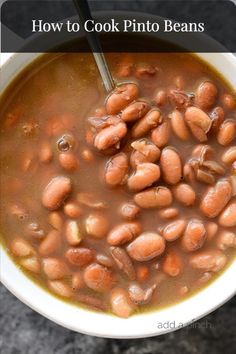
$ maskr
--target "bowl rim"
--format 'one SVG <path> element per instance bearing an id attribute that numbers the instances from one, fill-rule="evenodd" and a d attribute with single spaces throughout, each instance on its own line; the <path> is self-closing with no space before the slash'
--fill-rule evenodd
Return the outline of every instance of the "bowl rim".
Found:
<path id="1" fill-rule="evenodd" d="M 54 322 L 64 327 L 74 331 L 89 335 L 106 338 L 120 338 L 124 339 L 133 338 L 142 338 L 155 336 L 164 334 L 184 327 L 203 317 L 222 305 L 236 294 L 236 286 L 232 280 L 236 270 L 236 258 L 223 273 L 208 286 L 184 300 L 173 305 L 146 313 L 136 314 L 127 319 L 119 318 L 109 314 L 97 313 L 80 307 L 76 307 L 72 304 L 66 302 L 55 297 L 35 283 L 20 270 L 7 253 L 5 249 L 0 244 L 0 261 L 1 265 L 0 280 L 7 289 L 21 301 L 35 311 Z M 20 71 L 30 63 L 34 57 L 43 54 L 29 53 L 15 53 L 9 55 L 4 65 L 1 57 L 1 67 L 10 71 L 10 83 L 18 72 L 14 69 L 14 65 L 18 62 L 19 57 L 25 58 L 30 57 L 29 61 L 20 64 Z M 219 71 L 217 67 L 217 58 L 225 63 L 227 62 L 231 68 L 236 69 L 236 58 L 230 53 L 194 53 L 199 57 Z M 163 328 L 157 328 L 157 324 L 159 320 L 164 321 L 174 322 L 174 327 Z M 226 79 L 236 88 L 236 81 L 228 74 Z M 81 317 L 83 322 L 78 321 Z M 228 67 L 223 70 L 227 71 Z M 21 287 L 17 285 L 21 283 Z M 199 302 L 201 307 L 199 310 Z"/>

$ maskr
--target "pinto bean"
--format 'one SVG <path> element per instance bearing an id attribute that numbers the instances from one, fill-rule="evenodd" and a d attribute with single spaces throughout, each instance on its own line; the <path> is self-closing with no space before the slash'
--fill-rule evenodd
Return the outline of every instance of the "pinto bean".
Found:
<path id="1" fill-rule="evenodd" d="M 172 219 L 176 217 L 177 215 L 178 217 L 179 212 L 177 208 L 168 208 L 161 210 L 158 214 L 160 218 L 165 219 Z"/>
<path id="2" fill-rule="evenodd" d="M 194 204 L 196 200 L 196 194 L 192 187 L 189 185 L 184 183 L 180 183 L 175 187 L 173 188 L 173 192 L 174 196 L 177 200 L 177 201 L 186 206 L 190 206 Z"/>
<path id="3" fill-rule="evenodd" d="M 230 94 L 224 93 L 226 94 L 223 94 L 221 98 L 223 106 L 227 109 L 229 110 L 233 110 L 236 106 L 236 99 Z"/>
<path id="4" fill-rule="evenodd" d="M 230 199 L 232 195 L 232 187 L 230 181 L 227 179 L 222 179 L 217 182 L 215 186 L 209 188 L 203 197 L 201 202 L 200 205 L 200 209 L 204 215 L 205 215 L 210 218 L 213 218 L 219 215 L 220 213 L 224 208 Z"/>
<path id="5" fill-rule="evenodd" d="M 135 305 L 131 303 L 127 291 L 122 288 L 115 288 L 111 291 L 111 295 L 110 299 L 112 312 L 116 315 L 122 318 L 127 318 L 133 313 L 135 309 Z"/>
<path id="6" fill-rule="evenodd" d="M 66 251 L 65 255 L 70 264 L 77 266 L 78 266 L 81 268 L 87 265 L 93 261 L 95 256 L 94 251 L 90 249 L 83 247 L 80 247 L 76 248 L 70 248 Z"/>
<path id="7" fill-rule="evenodd" d="M 196 173 L 196 178 L 198 181 L 203 183 L 212 185 L 215 184 L 215 178 L 213 174 L 207 171 L 205 171 L 199 168 Z"/>
<path id="8" fill-rule="evenodd" d="M 205 81 L 198 86 L 195 96 L 195 104 L 200 108 L 203 110 L 208 110 L 213 107 L 216 101 L 218 92 L 217 87 L 213 83 L 209 81 Z"/>
<path id="9" fill-rule="evenodd" d="M 29 271 L 35 273 L 35 274 L 39 274 L 40 272 L 40 262 L 38 258 L 33 256 L 33 257 L 22 258 L 20 261 L 20 265 L 22 266 Z"/>
<path id="10" fill-rule="evenodd" d="M 186 92 L 179 90 L 170 90 L 168 96 L 170 100 L 170 101 L 174 106 L 174 107 L 183 110 L 181 109 L 185 109 L 192 104 L 191 103 L 192 99 L 191 96 L 186 93 Z"/>
<path id="11" fill-rule="evenodd" d="M 217 224 L 214 222 L 208 222 L 206 225 L 207 236 L 207 240 L 212 240 L 215 236 L 217 233 L 219 228 Z"/>
<path id="12" fill-rule="evenodd" d="M 137 120 L 141 118 L 147 113 L 150 108 L 150 105 L 147 103 L 149 102 L 141 101 L 137 101 L 132 103 L 124 109 L 121 115 L 121 119 L 125 122 L 132 122 Z"/>
<path id="13" fill-rule="evenodd" d="M 59 162 L 62 168 L 67 171 L 75 171 L 78 167 L 78 161 L 76 157 L 73 153 L 69 153 L 67 152 L 65 153 L 60 153 L 58 158 L 59 160 Z"/>
<path id="14" fill-rule="evenodd" d="M 157 208 L 166 207 L 172 204 L 173 199 L 171 191 L 167 188 L 162 186 L 158 186 L 160 187 L 156 187 L 150 188 L 142 192 L 135 194 L 134 199 L 135 203 L 142 208 Z"/>
<path id="15" fill-rule="evenodd" d="M 79 271 L 78 271 L 72 275 L 72 289 L 74 290 L 78 290 L 82 289 L 85 285 L 83 279 L 82 273 Z"/>
<path id="16" fill-rule="evenodd" d="M 39 254 L 42 256 L 48 256 L 54 253 L 56 253 L 60 251 L 62 244 L 61 236 L 59 232 L 57 230 L 54 230 L 50 231 L 41 243 L 39 247 Z"/>
<path id="17" fill-rule="evenodd" d="M 160 90 L 155 94 L 154 98 L 154 102 L 158 105 L 156 106 L 164 106 L 166 104 L 167 100 L 167 94 L 165 90 Z"/>
<path id="18" fill-rule="evenodd" d="M 130 162 L 132 167 L 135 168 L 138 164 L 146 162 L 154 162 L 158 160 L 160 156 L 160 149 L 155 145 L 147 139 L 140 139 L 131 143 L 131 145 L 134 150 L 131 154 L 130 158 Z"/>
<path id="19" fill-rule="evenodd" d="M 183 262 L 180 256 L 173 250 L 169 250 L 165 256 L 164 258 L 163 265 L 163 271 L 167 274 L 173 277 L 180 275 L 183 269 Z"/>
<path id="20" fill-rule="evenodd" d="M 79 226 L 77 222 L 77 221 L 72 220 L 74 221 L 68 221 L 66 225 L 66 229 L 65 231 L 67 242 L 72 246 L 78 246 L 78 244 L 82 241 L 82 237 Z"/>
<path id="21" fill-rule="evenodd" d="M 189 252 L 195 251 L 202 247 L 205 241 L 206 237 L 206 230 L 202 221 L 197 219 L 194 219 L 190 220 L 186 228 L 182 238 L 181 242 L 183 249 Z"/>
<path id="22" fill-rule="evenodd" d="M 99 264 L 95 263 L 93 263 L 86 268 L 83 275 L 85 284 L 90 288 L 95 291 L 100 292 L 105 292 L 107 291 L 115 284 L 116 280 L 114 273 L 109 269 Z"/>
<path id="23" fill-rule="evenodd" d="M 113 125 L 110 126 L 101 130 L 96 136 L 94 142 L 94 146 L 99 150 L 105 150 L 119 143 L 124 136 L 126 135 L 127 131 L 127 127 L 125 123 L 121 122 L 119 124 Z"/>
<path id="24" fill-rule="evenodd" d="M 219 224 L 224 227 L 232 227 L 236 226 L 236 201 L 233 201 L 224 209 L 219 218 Z"/>
<path id="25" fill-rule="evenodd" d="M 222 175 L 226 174 L 225 173 L 225 170 L 223 166 L 221 166 L 218 162 L 210 160 L 209 160 L 202 162 L 202 166 L 206 168 L 211 172 L 215 174 Z"/>
<path id="26" fill-rule="evenodd" d="M 111 157 L 107 163 L 105 169 L 105 183 L 109 186 L 113 187 L 124 183 L 128 170 L 128 158 L 126 154 L 124 153 L 120 153 Z"/>
<path id="27" fill-rule="evenodd" d="M 148 288 L 144 290 L 136 283 L 133 283 L 129 285 L 129 296 L 132 302 L 136 304 L 137 305 L 144 305 L 150 302 L 152 298 L 154 292 L 157 286 L 156 284 L 155 284 Z"/>
<path id="28" fill-rule="evenodd" d="M 72 290 L 68 284 L 61 280 L 52 280 L 48 282 L 48 284 L 52 291 L 56 293 L 58 295 L 63 297 L 68 298 L 72 297 L 73 293 Z"/>
<path id="29" fill-rule="evenodd" d="M 141 262 L 150 260 L 160 255 L 164 252 L 165 248 L 165 242 L 164 238 L 159 235 L 159 234 L 151 232 L 145 232 L 139 236 L 126 247 L 127 251 L 131 258 L 137 261 L 141 261 Z"/>
<path id="30" fill-rule="evenodd" d="M 232 164 L 235 160 L 236 162 L 236 146 L 231 146 L 233 147 L 228 148 L 223 154 L 221 158 L 221 160 L 224 162 L 222 163 L 228 164 Z"/>
<path id="31" fill-rule="evenodd" d="M 107 241 L 110 245 L 115 246 L 121 245 L 128 242 L 132 240 L 138 235 L 141 233 L 142 227 L 141 229 L 141 224 L 138 222 L 128 222 L 126 223 L 122 223 L 114 227 L 109 233 L 107 239 Z"/>
<path id="32" fill-rule="evenodd" d="M 83 213 L 81 207 L 77 204 L 74 202 L 67 202 L 64 206 L 63 210 L 65 215 L 69 217 L 70 218 L 75 219 L 79 218 L 82 214 Z"/>
<path id="33" fill-rule="evenodd" d="M 145 135 L 152 129 L 156 127 L 157 127 L 158 124 L 160 124 L 162 119 L 160 111 L 156 109 L 152 109 L 142 118 L 138 121 L 135 124 L 132 128 L 131 130 L 131 134 L 133 138 L 139 138 Z"/>
<path id="34" fill-rule="evenodd" d="M 220 145 L 226 146 L 230 144 L 236 136 L 236 126 L 235 121 L 231 120 L 227 119 L 229 120 L 225 120 L 221 125 L 217 136 L 217 140 Z"/>
<path id="35" fill-rule="evenodd" d="M 13 254 L 18 257 L 26 257 L 34 254 L 35 252 L 33 248 L 29 242 L 23 238 L 21 237 L 17 237 L 15 238 L 14 238 L 10 245 L 10 249 Z"/>
<path id="36" fill-rule="evenodd" d="M 89 117 L 88 120 L 89 124 L 92 126 L 92 130 L 96 130 L 96 132 L 100 132 L 102 130 L 111 126 L 115 126 L 120 123 L 122 122 L 120 116 L 116 115 L 104 115 L 106 116 L 96 117 Z"/>
<path id="37" fill-rule="evenodd" d="M 190 163 L 185 163 L 184 167 L 183 168 L 183 176 L 185 180 L 189 183 L 193 184 L 195 181 L 195 175 L 194 170 Z"/>
<path id="38" fill-rule="evenodd" d="M 108 311 L 107 306 L 104 302 L 104 301 L 99 298 L 95 296 L 87 295 L 89 294 L 78 293 L 76 296 L 76 300 L 78 301 L 89 308 L 90 308 L 96 311 L 101 311 L 106 312 Z"/>
<path id="39" fill-rule="evenodd" d="M 222 252 L 218 250 L 212 249 L 213 250 L 209 250 L 198 252 L 190 256 L 189 262 L 192 267 L 198 269 L 205 270 L 203 271 L 217 272 L 224 268 L 227 262 L 227 258 L 225 254 Z"/>
<path id="40" fill-rule="evenodd" d="M 124 84 L 117 86 L 113 92 L 111 93 L 106 102 L 106 111 L 110 114 L 116 114 L 126 107 L 126 106 L 137 98 L 139 94 L 139 90 L 137 84 L 133 84 L 129 83 L 131 84 Z"/>
<path id="41" fill-rule="evenodd" d="M 51 162 L 53 158 L 53 154 L 51 146 L 47 141 L 43 141 L 40 146 L 39 151 L 39 158 L 40 162 L 45 163 L 49 163 Z"/>
<path id="42" fill-rule="evenodd" d="M 166 241 L 174 241 L 180 237 L 183 233 L 186 227 L 186 221 L 183 219 L 179 219 L 177 220 L 172 222 L 165 227 L 162 234 Z"/>
<path id="43" fill-rule="evenodd" d="M 52 178 L 50 182 L 48 184 L 44 189 L 42 195 L 42 203 L 44 207 L 50 210 L 55 210 L 59 208 L 63 203 L 70 193 L 72 188 L 72 184 L 70 178 L 63 176 L 58 176 L 53 178 Z"/>
<path id="44" fill-rule="evenodd" d="M 172 129 L 177 137 L 181 140 L 183 141 L 187 141 L 189 138 L 189 132 L 187 127 L 185 123 L 183 114 L 179 111 L 178 110 L 174 110 L 173 112 L 169 114 L 169 116 L 171 124 Z"/>
<path id="45" fill-rule="evenodd" d="M 119 269 L 123 271 L 126 276 L 131 280 L 134 280 L 136 277 L 135 270 L 131 260 L 127 253 L 123 248 L 117 247 L 112 247 L 110 248 L 111 254 L 115 262 Z"/>
<path id="46" fill-rule="evenodd" d="M 120 208 L 120 215 L 126 220 L 132 220 L 136 218 L 140 212 L 140 208 L 132 202 L 127 202 L 123 204 L 122 204 Z"/>
<path id="47" fill-rule="evenodd" d="M 162 176 L 165 182 L 172 185 L 177 184 L 180 180 L 182 176 L 182 164 L 181 159 L 178 152 L 173 148 L 171 147 L 167 147 L 162 150 L 162 151 L 160 159 L 160 163 L 162 174 Z"/>
<path id="48" fill-rule="evenodd" d="M 225 231 L 227 230 L 223 231 L 222 231 L 217 238 L 217 241 L 216 241 L 218 248 L 224 251 L 228 248 L 236 248 L 236 233 L 229 231 Z"/>
<path id="49" fill-rule="evenodd" d="M 195 138 L 201 142 L 207 141 L 207 134 L 211 128 L 212 122 L 210 118 L 204 111 L 199 108 L 193 106 L 188 108 L 187 109 L 185 113 L 185 120 L 192 133 Z"/>
<path id="50" fill-rule="evenodd" d="M 152 163 L 140 163 L 136 168 L 136 170 L 133 175 L 130 176 L 127 181 L 128 187 L 131 191 L 139 191 L 145 188 L 150 186 L 155 182 L 159 180 L 160 176 L 160 167 Z"/>
<path id="51" fill-rule="evenodd" d="M 61 279 L 68 275 L 69 274 L 69 270 L 65 262 L 60 259 L 56 258 L 47 258 L 43 260 L 43 270 L 46 275 L 49 278 L 47 279 L 54 280 Z"/>
<path id="52" fill-rule="evenodd" d="M 87 149 L 84 149 L 81 154 L 84 161 L 89 162 L 89 163 L 94 162 L 95 159 L 94 155 L 91 150 Z"/>
<path id="53" fill-rule="evenodd" d="M 58 230 L 58 231 L 62 229 L 63 225 L 63 221 L 61 215 L 60 216 L 59 212 L 51 212 L 50 214 L 49 212 L 48 219 L 49 224 L 55 229 Z"/>
<path id="54" fill-rule="evenodd" d="M 104 266 L 109 268 L 113 266 L 114 264 L 114 263 L 111 258 L 111 257 L 108 256 L 104 254 L 100 253 L 99 253 L 97 254 L 96 255 L 96 259 L 97 263 L 98 263 Z"/>
<path id="55" fill-rule="evenodd" d="M 199 162 L 200 166 L 201 165 L 207 160 L 211 159 L 214 153 L 214 149 L 209 145 L 205 144 L 200 144 L 196 145 L 192 152 L 192 157 L 196 158 Z"/>
<path id="56" fill-rule="evenodd" d="M 109 223 L 107 217 L 100 213 L 96 212 L 97 213 L 93 213 L 88 216 L 85 221 L 85 226 L 87 234 L 94 237 L 99 239 L 105 237 L 108 231 L 109 227 Z"/>
<path id="57" fill-rule="evenodd" d="M 170 124 L 169 120 L 164 120 L 159 126 L 152 131 L 151 138 L 153 142 L 157 147 L 161 148 L 168 144 L 168 143 L 170 136 Z"/>
<path id="58" fill-rule="evenodd" d="M 209 115 L 212 121 L 212 126 L 211 131 L 214 131 L 212 132 L 217 133 L 221 124 L 223 123 L 225 117 L 225 113 L 222 107 L 218 106 L 211 111 Z"/>

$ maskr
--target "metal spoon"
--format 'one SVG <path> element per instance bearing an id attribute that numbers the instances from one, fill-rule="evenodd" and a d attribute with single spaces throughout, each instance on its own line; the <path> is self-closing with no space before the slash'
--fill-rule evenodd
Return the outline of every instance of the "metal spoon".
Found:
<path id="1" fill-rule="evenodd" d="M 115 84 L 111 74 L 104 55 L 102 51 L 101 45 L 99 39 L 96 34 L 96 32 L 86 32 L 86 36 L 93 54 L 104 85 L 107 92 L 109 92 L 113 90 L 115 86 Z M 85 21 L 88 20 L 92 20 L 92 18 L 89 6 L 87 0 L 73 0 L 75 6 L 81 21 L 84 26 Z"/>

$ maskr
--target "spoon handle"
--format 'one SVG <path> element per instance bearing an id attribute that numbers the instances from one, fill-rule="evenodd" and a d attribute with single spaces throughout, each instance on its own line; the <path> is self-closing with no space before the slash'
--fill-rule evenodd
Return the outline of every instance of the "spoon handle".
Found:
<path id="1" fill-rule="evenodd" d="M 103 54 L 100 42 L 96 34 L 96 32 L 86 32 L 86 36 L 90 47 L 92 51 L 99 71 L 102 78 L 103 83 L 107 92 L 109 92 L 113 90 L 115 85 L 111 74 L 106 61 L 104 54 Z M 92 20 L 92 18 L 89 6 L 87 0 L 73 0 L 75 6 L 81 21 L 82 21 L 83 26 L 85 22 L 87 20 Z"/>

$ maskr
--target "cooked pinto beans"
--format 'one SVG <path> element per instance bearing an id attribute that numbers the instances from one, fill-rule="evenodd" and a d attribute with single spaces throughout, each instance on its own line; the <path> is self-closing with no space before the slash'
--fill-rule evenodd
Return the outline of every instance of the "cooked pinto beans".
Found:
<path id="1" fill-rule="evenodd" d="M 58 177 L 53 178 L 48 184 L 43 191 L 42 198 L 42 203 L 44 207 L 50 210 L 55 210 L 59 208 L 67 197 L 68 197 L 70 193 L 72 188 L 71 184 L 71 180 L 67 177 L 62 176 L 58 176 Z"/>
<path id="2" fill-rule="evenodd" d="M 127 250 L 131 258 L 137 261 L 147 261 L 162 254 L 164 252 L 165 248 L 165 241 L 159 234 L 150 232 L 146 232 L 137 237 L 136 239 L 127 246 Z"/>
<path id="3" fill-rule="evenodd" d="M 217 96 L 218 91 L 217 88 L 214 83 L 213 83 L 209 81 L 204 81 L 206 82 L 201 83 L 197 89 L 195 98 L 195 102 L 198 107 L 204 110 L 209 110 L 215 104 Z"/>
<path id="4" fill-rule="evenodd" d="M 169 224 L 164 228 L 163 233 L 163 237 L 164 237 L 166 241 L 174 241 L 180 237 L 183 233 L 186 227 L 186 222 L 184 219 L 181 219 L 174 221 Z"/>
<path id="5" fill-rule="evenodd" d="M 138 138 L 142 137 L 147 134 L 150 130 L 156 127 L 161 121 L 161 114 L 159 110 L 154 110 L 154 109 L 150 111 L 143 117 L 143 118 L 136 122 L 136 123 L 132 128 L 131 133 L 133 138 Z"/>
<path id="6" fill-rule="evenodd" d="M 118 316 L 123 318 L 127 318 L 133 313 L 135 309 L 135 305 L 133 304 L 129 298 L 127 291 L 122 288 L 114 288 L 111 292 L 111 308 L 113 313 Z"/>
<path id="7" fill-rule="evenodd" d="M 130 190 L 133 191 L 138 191 L 142 190 L 147 187 L 151 186 L 154 182 L 158 181 L 160 177 L 160 168 L 156 164 L 150 163 L 142 163 L 138 165 L 137 164 L 136 170 L 128 179 L 127 183 Z"/>
<path id="8" fill-rule="evenodd" d="M 91 214 L 86 218 L 85 225 L 86 230 L 87 234 L 99 239 L 100 238 L 105 238 L 109 228 L 109 223 L 107 218 L 103 215 L 100 213 L 96 212 L 96 213 Z"/>
<path id="9" fill-rule="evenodd" d="M 95 263 L 93 263 L 85 269 L 84 274 L 84 281 L 87 286 L 91 289 L 98 292 L 104 292 L 108 290 L 114 285 L 115 281 L 115 277 L 112 271 L 109 269 L 99 264 Z"/>
<path id="10" fill-rule="evenodd" d="M 148 102 L 142 101 L 138 101 L 133 103 L 132 103 L 123 110 L 121 115 L 121 119 L 126 122 L 132 122 L 137 120 L 141 118 L 146 114 L 149 109 L 150 105 L 149 106 Z"/>
<path id="11" fill-rule="evenodd" d="M 105 181 L 107 185 L 113 187 L 121 184 L 124 183 L 125 178 L 128 171 L 128 159 L 127 155 L 123 153 L 119 153 L 119 154 L 113 156 L 107 163 L 105 169 Z"/>
<path id="12" fill-rule="evenodd" d="M 206 230 L 202 221 L 197 219 L 194 219 L 190 220 L 186 228 L 181 241 L 184 250 L 191 252 L 197 250 L 202 247 L 206 238 Z"/>
<path id="13" fill-rule="evenodd" d="M 194 190 L 190 185 L 182 183 L 180 183 L 180 184 L 173 188 L 173 194 L 177 201 L 186 206 L 190 206 L 194 204 L 196 199 L 196 194 Z"/>
<path id="14" fill-rule="evenodd" d="M 132 202 L 128 202 L 123 204 L 120 206 L 120 214 L 124 219 L 129 220 L 135 219 L 139 214 L 140 212 L 140 208 Z"/>
<path id="15" fill-rule="evenodd" d="M 208 217 L 213 218 L 217 216 L 223 209 L 226 205 L 230 199 L 232 195 L 232 188 L 231 184 L 229 180 L 225 179 L 226 180 L 219 180 L 216 184 L 215 186 L 209 188 L 206 193 L 203 197 L 200 206 L 200 210 Z"/>
<path id="16" fill-rule="evenodd" d="M 134 200 L 136 204 L 137 204 L 142 208 L 159 208 L 169 206 L 172 202 L 173 198 L 172 197 L 171 191 L 166 187 L 165 187 L 159 186 L 161 187 L 155 187 L 147 189 L 145 191 L 138 193 L 134 196 Z"/>
<path id="17" fill-rule="evenodd" d="M 35 281 L 66 301 L 126 318 L 134 313 L 183 301 L 187 295 L 199 290 L 222 272 L 236 255 L 236 95 L 223 79 L 192 54 L 166 53 L 107 53 L 106 57 L 116 85 L 113 91 L 106 95 L 92 56 L 88 53 L 73 54 L 65 53 L 59 56 L 48 54 L 21 74 L 0 98 L 0 213 L 1 241 L 9 254 L 26 275 L 33 275 Z"/>
<path id="18" fill-rule="evenodd" d="M 177 184 L 180 180 L 182 176 L 182 164 L 181 159 L 178 152 L 174 149 L 171 147 L 167 147 L 162 150 L 162 153 L 160 159 L 160 163 L 161 169 L 163 176 L 164 181 L 168 184 L 173 184 L 171 185 Z"/>
<path id="19" fill-rule="evenodd" d="M 147 139 L 140 139 L 131 143 L 132 148 L 134 149 L 131 154 L 130 159 L 131 166 L 134 168 L 140 164 L 140 163 L 149 162 L 155 162 L 159 159 L 160 155 L 160 149 Z"/>
<path id="20" fill-rule="evenodd" d="M 165 256 L 163 264 L 163 269 L 165 273 L 173 277 L 178 276 L 182 271 L 183 267 L 183 263 L 180 257 L 176 252 L 172 250 L 173 251 L 169 251 Z"/>
<path id="21" fill-rule="evenodd" d="M 236 201 L 234 201 L 229 204 L 221 214 L 219 218 L 219 223 L 221 226 L 228 227 L 232 227 L 236 226 Z"/>
<path id="22" fill-rule="evenodd" d="M 201 269 L 205 271 L 217 272 L 222 269 L 225 265 L 227 261 L 227 259 L 226 255 L 222 252 L 218 250 L 212 249 L 213 250 L 203 251 L 194 254 L 190 256 L 190 265 L 194 268 Z"/>
<path id="23" fill-rule="evenodd" d="M 121 245 L 130 241 L 140 234 L 141 232 L 141 224 L 138 222 L 126 222 L 128 223 L 123 223 L 116 226 L 110 231 L 107 238 L 107 242 L 111 245 L 114 246 Z"/>
<path id="24" fill-rule="evenodd" d="M 115 114 L 119 112 L 123 109 L 131 102 L 136 99 L 137 99 L 139 93 L 139 89 L 137 85 L 133 84 L 124 84 L 116 87 L 116 88 L 111 94 L 108 98 L 106 102 L 106 109 L 109 115 L 110 114 Z"/>

